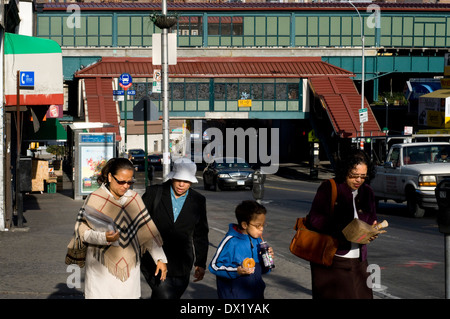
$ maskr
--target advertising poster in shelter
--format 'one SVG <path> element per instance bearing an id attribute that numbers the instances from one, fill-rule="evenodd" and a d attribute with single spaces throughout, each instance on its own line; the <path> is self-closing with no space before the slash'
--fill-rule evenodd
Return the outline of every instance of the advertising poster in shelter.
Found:
<path id="1" fill-rule="evenodd" d="M 100 186 L 97 182 L 97 178 L 100 174 L 102 169 L 108 160 L 115 156 L 115 148 L 114 133 L 82 133 L 80 136 L 79 153 L 80 159 L 79 161 L 80 165 L 79 176 L 81 189 L 79 194 L 85 195 L 94 191 Z"/>

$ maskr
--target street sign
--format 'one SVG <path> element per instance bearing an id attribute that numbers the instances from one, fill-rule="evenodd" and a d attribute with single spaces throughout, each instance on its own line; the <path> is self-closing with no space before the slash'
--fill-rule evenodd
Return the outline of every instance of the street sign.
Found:
<path id="1" fill-rule="evenodd" d="M 413 127 L 411 126 L 404 126 L 404 135 L 412 135 L 413 133 Z"/>
<path id="2" fill-rule="evenodd" d="M 155 121 L 159 120 L 159 118 L 158 107 L 152 102 L 148 96 L 144 96 L 133 108 L 133 120 L 136 121 Z"/>
<path id="3" fill-rule="evenodd" d="M 167 61 L 168 65 L 177 65 L 177 33 L 173 32 L 167 34 L 168 59 Z M 162 52 L 161 33 L 152 33 L 152 65 L 161 65 L 161 54 Z"/>
<path id="4" fill-rule="evenodd" d="M 157 69 L 154 69 L 153 72 L 153 80 L 152 93 L 161 93 L 161 70 Z"/>
<path id="5" fill-rule="evenodd" d="M 312 131 L 309 131 L 308 136 L 308 141 L 311 142 L 320 142 L 320 141 L 316 136 L 314 130 L 310 130 Z"/>
<path id="6" fill-rule="evenodd" d="M 134 90 L 128 90 L 127 93 L 127 95 L 135 95 L 136 93 L 136 91 Z"/>
<path id="7" fill-rule="evenodd" d="M 238 107 L 251 107 L 252 105 L 252 100 L 248 99 L 239 99 L 238 102 Z"/>
<path id="8" fill-rule="evenodd" d="M 132 86 L 132 78 L 130 74 L 126 73 L 122 73 L 119 78 L 119 84 L 122 88 L 126 90 L 127 89 Z"/>
<path id="9" fill-rule="evenodd" d="M 124 101 L 124 92 L 126 91 L 122 90 L 113 90 L 113 100 L 116 101 Z"/>
<path id="10" fill-rule="evenodd" d="M 27 87 L 33 86 L 35 85 L 34 72 L 35 71 L 20 71 L 19 75 L 20 79 L 20 86 L 29 86 Z"/>
<path id="11" fill-rule="evenodd" d="M 363 123 L 368 121 L 368 112 L 367 108 L 362 108 L 364 109 L 359 109 L 359 113 L 360 123 Z"/>

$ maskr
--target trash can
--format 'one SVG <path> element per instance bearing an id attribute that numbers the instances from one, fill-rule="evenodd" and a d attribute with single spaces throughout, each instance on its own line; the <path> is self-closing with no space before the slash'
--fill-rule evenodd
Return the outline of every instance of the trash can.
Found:
<path id="1" fill-rule="evenodd" d="M 450 234 L 450 179 L 445 179 L 439 183 L 435 189 L 435 193 L 437 202 L 439 208 L 437 216 L 437 221 L 439 228 L 439 232 L 446 234 Z"/>
<path id="2" fill-rule="evenodd" d="M 56 189 L 57 181 L 53 179 L 45 180 L 46 188 L 47 193 L 52 193 L 52 194 L 56 193 Z"/>

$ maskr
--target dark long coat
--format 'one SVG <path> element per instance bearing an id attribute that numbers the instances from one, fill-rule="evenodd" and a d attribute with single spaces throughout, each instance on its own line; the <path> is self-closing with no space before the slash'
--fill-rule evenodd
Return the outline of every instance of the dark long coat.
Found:
<path id="1" fill-rule="evenodd" d="M 207 255 L 209 242 L 208 239 L 208 233 L 209 229 L 207 220 L 206 203 L 205 197 L 190 187 L 186 200 L 175 223 L 174 220 L 170 190 L 171 184 L 170 180 L 161 185 L 154 185 L 147 188 L 145 193 L 142 198 L 163 239 L 163 249 L 168 260 L 168 276 L 184 276 L 189 274 L 193 265 L 206 268 Z M 153 212 L 153 202 L 156 196 L 158 186 L 163 188 L 160 201 Z"/>

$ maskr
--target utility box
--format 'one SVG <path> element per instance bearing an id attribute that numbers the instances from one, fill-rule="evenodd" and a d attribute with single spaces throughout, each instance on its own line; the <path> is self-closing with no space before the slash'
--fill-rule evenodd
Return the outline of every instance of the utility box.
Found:
<path id="1" fill-rule="evenodd" d="M 17 176 L 18 180 L 18 188 L 20 192 L 28 192 L 32 191 L 31 173 L 32 171 L 32 162 L 31 157 L 21 157 L 20 159 L 19 168 Z"/>

